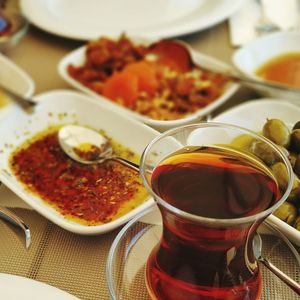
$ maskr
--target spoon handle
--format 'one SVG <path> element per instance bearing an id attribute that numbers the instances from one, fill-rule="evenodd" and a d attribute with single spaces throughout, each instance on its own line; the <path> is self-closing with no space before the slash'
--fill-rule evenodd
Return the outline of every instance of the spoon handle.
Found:
<path id="1" fill-rule="evenodd" d="M 121 163 L 129 167 L 138 172 L 139 172 L 139 165 L 125 159 L 120 157 L 114 157 L 110 159 L 113 159 L 120 162 Z"/>
<path id="2" fill-rule="evenodd" d="M 300 295 L 300 284 L 295 281 L 279 269 L 268 260 L 262 257 L 258 260 L 262 263 L 274 274 L 284 282 L 299 295 Z"/>
<path id="3" fill-rule="evenodd" d="M 233 80 L 234 81 L 239 82 L 251 87 L 256 86 L 265 88 L 269 88 L 277 90 L 278 92 L 283 91 L 291 93 L 298 96 L 300 95 L 300 89 L 292 87 L 278 83 L 269 82 L 264 80 L 259 80 L 242 75 L 244 74 L 240 74 L 230 71 L 231 72 L 218 70 L 213 72 L 219 73 Z"/>
<path id="4" fill-rule="evenodd" d="M 26 98 L 16 93 L 10 89 L 5 86 L 1 84 L 0 85 L 0 89 L 4 91 L 7 95 L 11 97 L 12 100 L 18 104 L 22 108 L 27 112 L 30 113 L 32 112 L 32 108 L 37 104 L 33 100 Z"/>
<path id="5" fill-rule="evenodd" d="M 31 243 L 31 234 L 29 229 L 27 225 L 16 215 L 13 212 L 6 208 L 2 207 L 0 207 L 0 217 L 13 224 L 17 226 L 23 230 L 25 234 L 25 243 L 26 249 L 28 249 Z"/>

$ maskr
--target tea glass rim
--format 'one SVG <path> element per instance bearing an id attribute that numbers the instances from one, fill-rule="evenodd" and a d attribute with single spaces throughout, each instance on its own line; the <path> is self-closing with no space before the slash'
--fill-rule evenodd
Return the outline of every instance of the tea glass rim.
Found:
<path id="1" fill-rule="evenodd" d="M 288 158 L 278 146 L 270 140 L 254 131 L 240 126 L 218 122 L 205 122 L 199 123 L 185 125 L 170 129 L 160 134 L 156 137 L 147 145 L 142 154 L 140 164 L 140 175 L 144 185 L 148 191 L 153 197 L 156 202 L 176 215 L 191 221 L 202 222 L 208 224 L 217 226 L 222 225 L 231 225 L 242 224 L 265 218 L 278 208 L 287 198 L 292 190 L 294 175 L 292 167 Z M 148 182 L 146 175 L 145 164 L 146 157 L 153 145 L 164 138 L 184 130 L 191 128 L 197 129 L 198 128 L 214 128 L 214 127 L 240 131 L 243 134 L 249 134 L 259 140 L 266 143 L 274 149 L 286 166 L 289 180 L 288 185 L 284 193 L 278 201 L 267 209 L 255 214 L 249 216 L 229 219 L 205 217 L 192 214 L 175 207 L 164 200 L 157 194 L 153 191 L 151 186 Z M 204 146 L 203 144 L 198 146 Z"/>

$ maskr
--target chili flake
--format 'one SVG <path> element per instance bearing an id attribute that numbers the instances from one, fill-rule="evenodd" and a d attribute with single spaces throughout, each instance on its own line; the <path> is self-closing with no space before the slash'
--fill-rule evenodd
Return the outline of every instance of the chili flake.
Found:
<path id="1" fill-rule="evenodd" d="M 25 185 L 28 190 L 38 195 L 47 203 L 52 206 L 68 219 L 87 225 L 95 225 L 105 223 L 117 218 L 143 202 L 147 198 L 147 193 L 140 180 L 137 172 L 115 161 L 107 161 L 101 164 L 88 165 L 84 165 L 74 161 L 67 156 L 62 150 L 59 145 L 57 135 L 58 129 L 45 131 L 23 145 L 13 153 L 10 159 L 10 165 L 12 170 L 20 181 Z M 113 148 L 117 151 L 121 151 L 118 155 L 129 157 L 134 160 L 139 159 L 130 150 L 119 144 L 114 142 Z"/>

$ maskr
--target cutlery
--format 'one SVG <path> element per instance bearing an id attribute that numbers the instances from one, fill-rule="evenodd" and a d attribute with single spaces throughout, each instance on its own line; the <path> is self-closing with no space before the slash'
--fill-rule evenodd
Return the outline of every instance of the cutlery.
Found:
<path id="1" fill-rule="evenodd" d="M 23 231 L 25 235 L 25 245 L 26 249 L 28 249 L 31 243 L 31 234 L 30 230 L 26 224 L 25 224 L 21 218 L 20 218 L 10 210 L 4 207 L 0 207 L 0 218 L 4 219 L 9 222 L 23 230 Z"/>
<path id="2" fill-rule="evenodd" d="M 262 241 L 261 237 L 258 233 L 254 235 L 253 244 L 254 254 L 256 258 L 256 259 L 266 267 L 274 274 L 292 289 L 299 295 L 300 295 L 300 284 L 295 281 L 286 274 L 279 269 L 266 258 L 262 256 Z"/>
<path id="3" fill-rule="evenodd" d="M 261 14 L 261 16 L 258 22 L 255 27 L 256 30 L 258 34 L 270 33 L 272 32 L 281 30 L 281 28 L 276 24 L 269 19 L 266 13 L 263 1 L 261 0 L 256 0 L 256 1 L 260 8 Z"/>
<path id="4" fill-rule="evenodd" d="M 3 92 L 9 96 L 10 96 L 10 99 L 19 105 L 22 109 L 28 113 L 32 113 L 34 107 L 37 103 L 33 100 L 29 98 L 22 96 L 12 90 L 1 83 L 0 84 L 0 88 Z"/>
<path id="5" fill-rule="evenodd" d="M 58 137 L 59 143 L 63 151 L 72 159 L 80 163 L 85 164 L 89 164 L 102 163 L 107 160 L 114 160 L 119 162 L 139 172 L 139 166 L 132 162 L 118 156 L 113 155 L 113 151 L 111 145 L 107 139 L 102 135 L 100 133 L 88 128 L 80 126 L 70 125 L 66 125 L 59 130 Z M 89 148 L 86 150 L 80 150 L 84 146 Z"/>
<path id="6" fill-rule="evenodd" d="M 193 58 L 193 53 L 189 46 L 183 42 L 179 41 L 167 40 L 161 40 L 153 43 L 149 46 L 150 50 L 146 56 L 146 60 L 153 61 L 163 59 L 167 56 L 175 60 L 180 58 L 186 67 L 189 67 L 195 65 Z M 262 88 L 267 88 L 272 89 L 278 91 L 282 91 L 289 92 L 294 95 L 300 97 L 300 89 L 286 85 L 275 82 L 267 81 L 263 79 L 257 79 L 248 77 L 234 69 L 228 68 L 222 70 L 211 65 L 207 66 L 200 65 L 201 69 L 219 74 L 228 78 L 235 82 L 251 87 L 256 86 Z"/>

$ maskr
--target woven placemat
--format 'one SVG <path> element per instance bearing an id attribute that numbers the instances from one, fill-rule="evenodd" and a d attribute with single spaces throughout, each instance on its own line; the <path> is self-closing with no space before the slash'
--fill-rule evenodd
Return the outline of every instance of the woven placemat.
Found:
<path id="1" fill-rule="evenodd" d="M 26 277 L 49 284 L 67 292 L 83 300 L 109 299 L 106 282 L 105 271 L 107 256 L 109 249 L 114 238 L 117 233 L 116 231 L 99 236 L 83 236 L 71 233 L 57 226 L 37 213 L 31 210 L 20 208 L 13 209 L 25 222 L 29 226 L 32 236 L 32 244 L 28 250 L 25 249 L 24 238 L 21 231 L 0 219 L 0 272 L 22 276 Z"/>
<path id="2" fill-rule="evenodd" d="M 34 211 L 22 208 L 15 208 L 14 210 L 25 222 L 30 228 L 32 235 L 32 244 L 29 250 L 25 249 L 23 234 L 16 228 L 0 219 L 0 272 L 22 276 L 52 285 L 73 295 L 83 300 L 110 299 L 107 287 L 105 272 L 107 256 L 112 243 L 118 232 L 117 230 L 100 236 L 83 236 L 71 233 L 57 226 Z M 272 262 L 285 271 L 288 270 L 289 275 L 299 281 L 300 273 L 299 267 L 291 257 L 284 245 L 278 244 L 272 235 L 264 237 L 264 254 L 272 258 Z M 264 280 L 270 288 L 263 291 L 262 298 L 270 300 L 295 300 L 299 298 L 295 293 L 285 286 L 272 274 L 262 267 Z M 125 295 L 120 298 L 125 299 L 148 299 L 144 282 L 144 266 L 137 271 L 138 265 L 134 265 L 132 269 L 134 274 L 131 278 L 131 284 L 135 290 L 130 292 L 129 298 Z M 122 274 L 122 265 L 124 261 L 116 262 L 118 266 L 115 271 L 119 287 L 126 283 Z M 121 257 L 128 254 L 131 248 L 130 241 L 125 239 L 118 249 Z M 131 237 L 142 231 L 145 225 L 138 223 L 127 233 Z"/>

